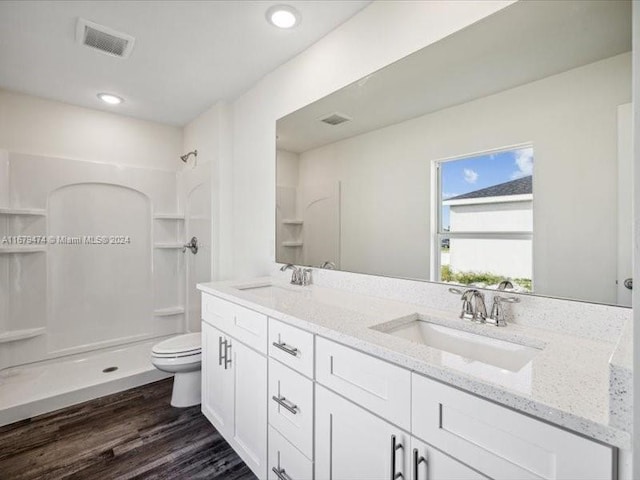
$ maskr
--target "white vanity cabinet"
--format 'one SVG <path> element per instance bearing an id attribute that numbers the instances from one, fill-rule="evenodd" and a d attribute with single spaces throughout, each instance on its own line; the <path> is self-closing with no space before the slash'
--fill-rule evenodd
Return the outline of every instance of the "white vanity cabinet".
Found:
<path id="1" fill-rule="evenodd" d="M 202 412 L 230 444 L 242 459 L 260 479 L 267 478 L 267 357 L 261 352 L 266 352 L 267 316 L 203 293 L 202 352 Z M 237 338 L 243 338 L 249 345 Z"/>
<path id="2" fill-rule="evenodd" d="M 385 480 L 389 479 L 418 480 L 616 480 L 615 449 L 429 378 L 399 366 L 238 305 L 203 293 L 202 411 L 259 478 L 277 480 Z"/>

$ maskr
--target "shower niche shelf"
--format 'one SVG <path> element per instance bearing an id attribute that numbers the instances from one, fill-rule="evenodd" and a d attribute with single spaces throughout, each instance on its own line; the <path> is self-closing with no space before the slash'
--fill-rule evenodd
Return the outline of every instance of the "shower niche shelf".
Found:
<path id="1" fill-rule="evenodd" d="M 0 246 L 0 255 L 7 254 L 24 254 L 45 252 L 47 251 L 46 246 L 30 246 L 14 246 L 4 247 Z"/>
<path id="2" fill-rule="evenodd" d="M 282 242 L 282 244 L 283 247 L 301 247 L 303 246 L 303 242 L 297 241 L 286 241 Z"/>
<path id="3" fill-rule="evenodd" d="M 282 222 L 285 225 L 303 226 L 304 221 L 300 219 L 283 219 Z"/>
<path id="4" fill-rule="evenodd" d="M 42 209 L 22 208 L 0 208 L 0 238 L 6 236 L 46 236 L 46 225 L 47 217 L 46 210 Z M 23 246 L 39 246 L 37 245 L 9 245 L 5 244 L 0 246 L 5 248 Z"/>
<path id="5" fill-rule="evenodd" d="M 0 215 L 4 215 L 27 216 L 47 216 L 46 210 L 42 209 L 31 209 L 9 208 L 0 208 Z"/>
<path id="6" fill-rule="evenodd" d="M 184 314 L 185 310 L 184 306 L 176 306 L 172 307 L 168 307 L 154 310 L 154 317 L 162 317 L 178 315 Z"/>
<path id="7" fill-rule="evenodd" d="M 161 213 L 159 214 L 155 214 L 154 217 L 155 220 L 169 220 L 180 221 L 185 219 L 185 215 L 184 214 L 176 213 L 175 214 L 167 213 L 163 214 Z"/>
<path id="8" fill-rule="evenodd" d="M 178 243 L 171 242 L 167 243 L 158 243 L 154 244 L 154 248 L 159 249 L 180 249 L 184 248 L 184 244 L 182 243 Z"/>
<path id="9" fill-rule="evenodd" d="M 0 333 L 0 344 L 14 342 L 28 339 L 40 336 L 46 333 L 46 328 L 42 327 L 40 328 L 36 328 L 17 330 L 12 330 Z"/>

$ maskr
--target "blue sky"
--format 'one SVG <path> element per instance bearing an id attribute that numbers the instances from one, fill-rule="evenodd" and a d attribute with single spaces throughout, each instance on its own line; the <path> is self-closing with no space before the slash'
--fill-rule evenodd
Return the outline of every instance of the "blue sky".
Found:
<path id="1" fill-rule="evenodd" d="M 510 150 L 445 162 L 441 163 L 442 187 L 443 200 L 449 198 L 533 174 L 533 151 L 531 147 L 518 149 Z M 445 228 L 449 227 L 449 207 L 443 207 L 442 221 Z"/>

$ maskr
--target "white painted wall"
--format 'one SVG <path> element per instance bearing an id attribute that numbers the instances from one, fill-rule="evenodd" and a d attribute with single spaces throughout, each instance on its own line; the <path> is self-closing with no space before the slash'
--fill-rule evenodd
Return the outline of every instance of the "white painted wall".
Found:
<path id="1" fill-rule="evenodd" d="M 177 171 L 183 167 L 179 157 L 182 150 L 182 128 L 141 120 L 115 114 L 107 113 L 8 91 L 0 89 L 0 148 L 16 153 L 22 153 L 79 160 L 100 162 Z"/>
<path id="2" fill-rule="evenodd" d="M 299 180 L 299 155 L 296 153 L 283 150 L 277 150 L 277 178 L 276 180 L 277 186 L 292 187 L 297 187 Z"/>

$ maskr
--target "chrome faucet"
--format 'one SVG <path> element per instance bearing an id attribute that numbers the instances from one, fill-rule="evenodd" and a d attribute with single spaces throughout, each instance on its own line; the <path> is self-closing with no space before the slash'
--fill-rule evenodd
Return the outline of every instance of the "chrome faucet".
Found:
<path id="1" fill-rule="evenodd" d="M 467 289 L 462 295 L 461 299 L 463 303 L 460 318 L 463 319 L 465 318 L 478 323 L 485 323 L 487 318 L 487 312 L 483 294 L 479 290 L 473 289 Z"/>
<path id="2" fill-rule="evenodd" d="M 312 284 L 312 269 L 308 268 L 302 269 L 292 264 L 285 264 L 280 270 L 284 272 L 289 269 L 293 270 L 290 283 L 294 285 L 306 286 Z"/>

